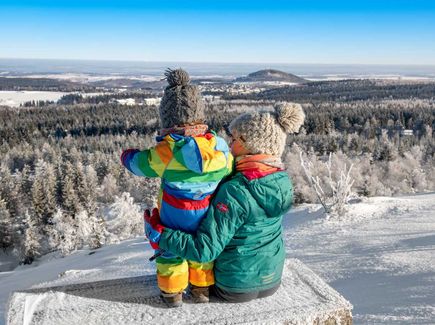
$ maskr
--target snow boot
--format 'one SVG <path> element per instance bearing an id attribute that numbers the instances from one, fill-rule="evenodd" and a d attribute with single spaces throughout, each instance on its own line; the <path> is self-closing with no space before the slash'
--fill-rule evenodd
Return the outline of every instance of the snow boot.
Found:
<path id="1" fill-rule="evenodd" d="M 190 292 L 194 302 L 197 303 L 208 303 L 209 301 L 209 287 L 200 287 L 193 285 L 191 285 L 190 288 Z"/>
<path id="2" fill-rule="evenodd" d="M 161 292 L 161 298 L 168 308 L 172 308 L 181 307 L 183 302 L 182 297 L 182 292 L 176 293 L 166 293 L 162 291 Z"/>

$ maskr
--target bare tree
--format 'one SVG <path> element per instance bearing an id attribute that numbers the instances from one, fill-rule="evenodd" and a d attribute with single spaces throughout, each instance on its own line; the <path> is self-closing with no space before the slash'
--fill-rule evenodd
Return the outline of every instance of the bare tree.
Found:
<path id="1" fill-rule="evenodd" d="M 317 170 L 316 176 L 314 173 L 313 163 L 308 159 L 303 157 L 303 153 L 300 151 L 300 160 L 302 168 L 308 181 L 315 192 L 319 201 L 322 205 L 327 215 L 333 215 L 342 216 L 346 211 L 346 206 L 352 194 L 352 186 L 354 182 L 350 174 L 353 166 L 352 164 L 348 169 L 346 165 L 344 165 L 344 169 L 338 171 L 338 176 L 334 176 L 333 170 L 334 166 L 332 164 L 332 155 L 330 152 L 327 162 L 324 163 L 327 170 L 326 180 L 322 182 Z"/>

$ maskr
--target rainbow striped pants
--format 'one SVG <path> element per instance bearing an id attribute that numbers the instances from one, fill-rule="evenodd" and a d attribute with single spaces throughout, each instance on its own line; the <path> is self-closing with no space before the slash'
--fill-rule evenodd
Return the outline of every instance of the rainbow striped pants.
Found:
<path id="1" fill-rule="evenodd" d="M 214 262 L 210 262 L 202 263 L 186 260 L 179 257 L 171 257 L 169 258 L 161 256 L 156 259 L 157 269 L 157 279 L 160 290 L 167 293 L 177 293 L 186 289 L 189 283 L 199 287 L 206 287 L 214 284 L 213 266 Z"/>

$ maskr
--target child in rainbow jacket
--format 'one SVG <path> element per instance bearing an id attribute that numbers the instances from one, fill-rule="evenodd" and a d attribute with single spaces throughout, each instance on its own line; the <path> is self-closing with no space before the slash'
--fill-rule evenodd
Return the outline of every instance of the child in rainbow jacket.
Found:
<path id="1" fill-rule="evenodd" d="M 159 109 L 162 128 L 158 137 L 156 146 L 147 150 L 130 149 L 123 151 L 121 158 L 122 163 L 129 171 L 138 176 L 151 177 L 160 177 L 162 181 L 158 203 L 158 207 L 162 224 L 171 228 L 194 233 L 207 212 L 212 196 L 220 181 L 232 172 L 233 159 L 228 146 L 224 139 L 219 137 L 204 124 L 205 117 L 203 105 L 198 88 L 190 83 L 189 75 L 182 69 L 172 70 L 168 69 L 165 74 L 168 85 L 165 90 Z M 164 252 L 156 259 L 157 269 L 157 279 L 163 301 L 170 307 L 179 307 L 182 303 L 182 292 L 191 284 L 190 291 L 195 302 L 208 302 L 208 287 L 214 284 L 213 262 L 201 263 L 193 261 L 187 261 L 168 252 Z M 146 211 L 145 216 L 145 223 L 150 214 Z"/>

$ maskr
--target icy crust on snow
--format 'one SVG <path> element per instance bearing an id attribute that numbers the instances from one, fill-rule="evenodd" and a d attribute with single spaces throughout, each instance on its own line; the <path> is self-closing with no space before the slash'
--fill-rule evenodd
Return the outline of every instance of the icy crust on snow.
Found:
<path id="1" fill-rule="evenodd" d="M 273 296 L 239 304 L 233 304 L 214 301 L 208 304 L 193 304 L 187 296 L 183 308 L 167 309 L 160 300 L 154 274 L 144 276 L 41 288 L 15 292 L 10 299 L 8 315 L 8 324 L 77 324 L 81 323 L 94 324 L 202 324 L 206 323 L 223 324 L 262 324 L 266 323 L 307 324 L 321 324 L 327 321 L 331 324 L 350 323 L 352 305 L 307 267 L 297 259 L 287 259 L 281 287 Z"/>

